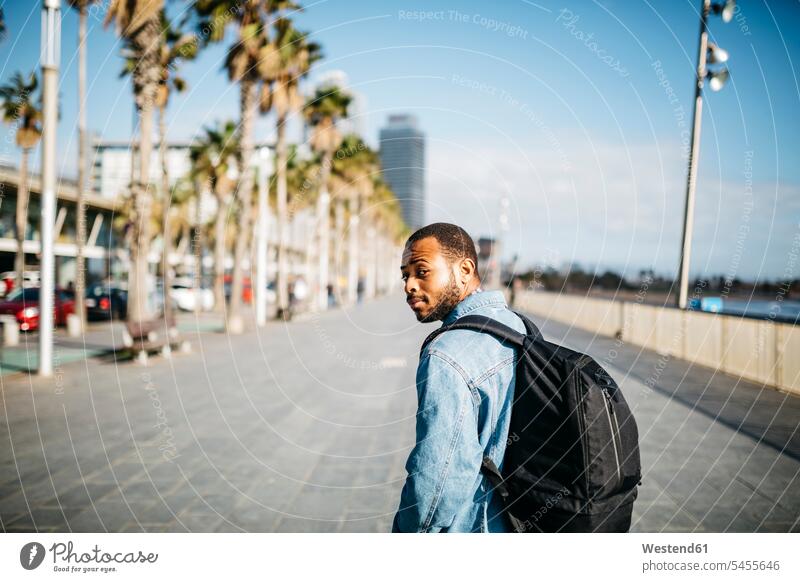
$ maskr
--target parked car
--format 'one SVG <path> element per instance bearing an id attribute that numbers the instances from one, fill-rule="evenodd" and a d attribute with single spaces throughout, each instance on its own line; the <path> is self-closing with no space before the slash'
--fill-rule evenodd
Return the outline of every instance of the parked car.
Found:
<path id="1" fill-rule="evenodd" d="M 178 278 L 171 284 L 170 297 L 173 305 L 184 311 L 194 311 L 198 308 L 203 311 L 208 311 L 213 309 L 215 304 L 213 292 L 209 289 L 201 288 L 195 289 L 192 279 Z"/>
<path id="2" fill-rule="evenodd" d="M 7 314 L 15 316 L 22 331 L 30 331 L 38 329 L 39 323 L 39 295 L 40 289 L 36 287 L 29 287 L 15 290 L 4 300 L 0 304 L 0 314 Z M 65 325 L 69 314 L 74 313 L 75 307 L 73 293 L 65 289 L 57 288 L 54 294 L 54 319 L 55 325 Z"/>
<path id="3" fill-rule="evenodd" d="M 127 309 L 128 295 L 126 290 L 116 285 L 109 285 L 99 283 L 88 286 L 86 293 L 85 302 L 87 319 L 92 320 L 114 318 L 112 319 L 123 320 L 127 317 Z"/>

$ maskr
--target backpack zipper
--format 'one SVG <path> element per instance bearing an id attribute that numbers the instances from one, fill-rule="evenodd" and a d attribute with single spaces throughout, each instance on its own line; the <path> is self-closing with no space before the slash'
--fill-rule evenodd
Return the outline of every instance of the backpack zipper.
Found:
<path id="1" fill-rule="evenodd" d="M 606 405 L 605 407 L 610 429 L 612 434 L 612 438 L 617 472 L 618 484 L 621 484 L 622 480 L 618 448 L 618 437 L 619 427 L 611 403 L 611 396 L 607 389 L 604 387 L 601 389 L 605 397 Z"/>
<path id="2" fill-rule="evenodd" d="M 583 406 L 583 392 L 581 387 L 582 379 L 579 370 L 575 370 L 572 375 L 574 384 L 574 390 L 576 398 L 576 412 L 580 436 L 580 440 L 581 452 L 583 460 L 583 479 L 587 495 L 590 495 L 589 480 L 589 457 L 587 432 Z"/>

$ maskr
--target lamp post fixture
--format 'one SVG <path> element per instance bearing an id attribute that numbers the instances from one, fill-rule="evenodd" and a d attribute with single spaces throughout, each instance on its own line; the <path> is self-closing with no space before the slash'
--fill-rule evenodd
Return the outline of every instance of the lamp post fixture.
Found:
<path id="1" fill-rule="evenodd" d="M 682 247 L 679 272 L 679 308 L 687 309 L 690 259 L 693 228 L 695 196 L 702 117 L 703 89 L 705 79 L 709 78 L 709 87 L 714 91 L 719 91 L 724 85 L 729 75 L 728 70 L 724 67 L 714 70 L 708 70 L 707 65 L 725 63 L 728 58 L 728 53 L 713 43 L 708 43 L 707 20 L 710 14 L 720 15 L 723 21 L 727 23 L 732 19 L 735 7 L 735 0 L 729 0 L 712 4 L 711 0 L 703 0 L 701 15 L 699 46 L 691 145 L 689 160 L 683 228 Z"/>
<path id="2" fill-rule="evenodd" d="M 41 63 L 43 83 L 42 94 L 43 109 L 42 134 L 42 180 L 41 203 L 41 247 L 39 317 L 39 353 L 38 372 L 40 376 L 48 377 L 53 375 L 54 289 L 55 284 L 54 261 L 54 231 L 56 196 L 56 136 L 58 109 L 58 78 L 60 54 L 60 0 L 43 0 L 41 31 Z"/>

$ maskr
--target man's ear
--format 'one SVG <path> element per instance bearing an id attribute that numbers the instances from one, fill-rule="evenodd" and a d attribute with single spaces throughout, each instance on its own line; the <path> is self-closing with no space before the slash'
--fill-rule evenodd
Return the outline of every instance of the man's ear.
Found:
<path id="1" fill-rule="evenodd" d="M 460 261 L 459 268 L 459 272 L 462 282 L 462 284 L 466 284 L 471 278 L 475 276 L 476 267 L 473 261 L 469 258 L 465 258 Z"/>

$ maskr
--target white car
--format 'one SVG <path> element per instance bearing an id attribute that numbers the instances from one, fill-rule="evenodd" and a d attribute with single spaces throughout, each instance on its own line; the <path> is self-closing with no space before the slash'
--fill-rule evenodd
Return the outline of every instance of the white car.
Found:
<path id="1" fill-rule="evenodd" d="M 174 304 L 182 311 L 195 311 L 198 307 L 202 311 L 208 311 L 214 309 L 214 295 L 212 290 L 203 288 L 197 289 L 192 285 L 190 281 L 177 280 L 171 285 L 170 294 L 170 298 Z"/>

